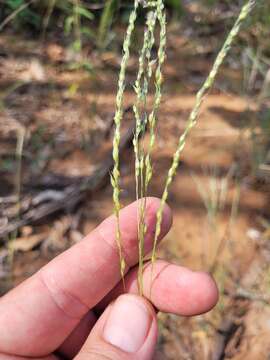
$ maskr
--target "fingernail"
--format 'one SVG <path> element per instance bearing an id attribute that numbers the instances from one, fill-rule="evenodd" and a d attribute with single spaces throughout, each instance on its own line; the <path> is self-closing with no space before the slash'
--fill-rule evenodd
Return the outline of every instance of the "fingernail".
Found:
<path id="1" fill-rule="evenodd" d="M 153 317 L 152 316 L 144 301 L 131 295 L 124 295 L 117 299 L 112 308 L 104 329 L 104 339 L 109 343 L 126 352 L 132 353 L 136 352 L 141 348 L 145 341 L 151 325 Z"/>

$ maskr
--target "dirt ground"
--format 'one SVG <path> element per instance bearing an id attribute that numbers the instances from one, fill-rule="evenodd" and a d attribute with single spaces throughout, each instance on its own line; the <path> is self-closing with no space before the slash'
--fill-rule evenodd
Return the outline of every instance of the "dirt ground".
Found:
<path id="1" fill-rule="evenodd" d="M 269 359 L 270 349 L 270 273 L 268 264 L 270 259 L 269 180 L 258 178 L 252 171 L 254 153 L 250 125 L 259 113 L 258 103 L 241 93 L 242 79 L 240 70 L 226 66 L 220 75 L 214 89 L 205 101 L 198 125 L 189 138 L 168 201 L 174 213 L 174 226 L 160 247 L 160 256 L 196 270 L 211 271 L 218 282 L 221 296 L 217 307 L 206 315 L 190 318 L 182 318 L 167 314 L 160 314 L 160 335 L 156 359 L 247 359 Z M 32 196 L 42 189 L 42 179 L 49 174 L 63 176 L 67 179 L 84 177 L 94 172 L 98 165 L 103 162 L 110 150 L 111 138 L 110 124 L 114 110 L 115 92 L 119 59 L 114 53 L 107 52 L 98 57 L 90 48 L 86 54 L 93 66 L 93 70 L 71 66 L 77 60 L 68 49 L 54 42 L 41 43 L 37 40 L 22 39 L 9 35 L 0 35 L 0 89 L 1 93 L 0 134 L 1 141 L 0 158 L 0 197 L 13 194 L 21 182 L 21 194 Z M 57 254 L 79 240 L 112 212 L 111 188 L 108 183 L 103 189 L 87 196 L 79 206 L 34 225 L 25 225 L 14 235 L 9 247 L 3 243 L 0 252 L 0 290 L 2 294 L 32 274 Z M 159 116 L 157 144 L 154 154 L 154 179 L 150 191 L 151 195 L 160 196 L 168 167 L 179 136 L 185 127 L 185 122 L 194 102 L 194 93 L 212 64 L 212 56 L 198 55 L 190 43 L 173 30 L 169 38 L 167 63 L 164 71 L 165 75 L 164 96 Z M 132 151 L 125 149 L 122 155 L 122 202 L 126 205 L 135 199 Z M 18 181 L 18 159 L 14 152 L 23 133 L 24 149 L 22 155 L 22 173 Z M 133 79 L 136 60 L 132 58 L 128 73 L 128 82 Z M 125 101 L 127 107 L 132 104 L 133 96 L 129 85 Z"/>

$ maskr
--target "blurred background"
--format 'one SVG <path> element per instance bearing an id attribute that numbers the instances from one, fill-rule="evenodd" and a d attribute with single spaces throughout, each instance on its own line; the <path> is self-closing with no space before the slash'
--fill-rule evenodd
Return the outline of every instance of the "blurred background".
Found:
<path id="1" fill-rule="evenodd" d="M 75 0 L 1 0 L 0 6 L 0 294 L 4 293 L 28 277 L 55 256 L 77 242 L 112 212 L 112 192 L 109 181 L 114 108 L 118 74 L 122 53 L 121 47 L 133 2 L 117 0 L 97 1 Z M 258 5 L 250 19 L 246 22 L 221 71 L 213 89 L 204 103 L 198 125 L 188 140 L 168 201 L 174 212 L 174 226 L 160 248 L 160 256 L 196 270 L 210 271 L 216 278 L 221 294 L 219 304 L 209 314 L 192 318 L 182 318 L 166 314 L 159 314 L 160 334 L 156 359 L 270 359 L 270 266 L 270 216 L 269 212 L 270 178 L 270 1 L 258 1 Z M 244 2 L 240 0 L 166 0 L 168 41 L 166 63 L 164 70 L 163 98 L 159 118 L 156 147 L 154 153 L 154 176 L 150 193 L 155 196 L 161 195 L 167 170 L 179 136 L 183 131 L 197 91 L 210 70 L 216 55 Z M 130 146 L 133 133 L 132 105 L 134 100 L 133 85 L 136 74 L 146 12 L 141 9 L 132 41 L 131 57 L 128 65 L 121 150 L 121 193 L 123 205 L 135 199 L 133 150 Z"/>

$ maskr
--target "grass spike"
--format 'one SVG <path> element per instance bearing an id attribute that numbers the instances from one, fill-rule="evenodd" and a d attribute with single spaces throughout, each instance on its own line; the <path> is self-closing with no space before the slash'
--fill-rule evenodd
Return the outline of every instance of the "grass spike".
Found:
<path id="1" fill-rule="evenodd" d="M 172 163 L 167 176 L 164 189 L 161 200 L 161 203 L 157 213 L 157 219 L 155 232 L 153 249 L 151 258 L 152 266 L 152 276 L 153 274 L 153 266 L 156 260 L 156 253 L 157 241 L 161 231 L 161 226 L 164 207 L 168 197 L 168 191 L 177 170 L 179 163 L 180 157 L 185 145 L 187 136 L 195 125 L 196 125 L 200 109 L 206 94 L 211 89 L 219 70 L 233 43 L 240 30 L 241 26 L 256 4 L 256 0 L 248 0 L 241 10 L 239 15 L 226 40 L 222 48 L 218 54 L 212 69 L 203 85 L 197 94 L 195 104 L 191 112 L 187 122 L 187 125 L 183 133 L 179 138 L 178 145 L 173 157 Z"/>
<path id="2" fill-rule="evenodd" d="M 164 9 L 164 5 L 162 0 L 157 0 L 157 16 L 159 21 L 160 27 L 160 42 L 158 52 L 158 62 L 155 74 L 155 89 L 154 103 L 153 108 L 149 116 L 149 123 L 150 141 L 145 161 L 146 165 L 145 183 L 146 193 L 147 196 L 147 190 L 152 177 L 152 173 L 151 154 L 154 146 L 155 140 L 156 116 L 157 111 L 160 105 L 162 96 L 161 90 L 161 86 L 163 81 L 162 70 L 162 66 L 165 60 L 166 38 L 166 15 Z"/>
<path id="3" fill-rule="evenodd" d="M 158 0 L 156 3 L 156 8 L 153 14 L 154 20 L 158 19 L 160 27 L 160 33 L 159 46 L 157 60 L 157 65 L 155 73 L 155 92 L 153 108 L 145 122 L 149 125 L 150 136 L 150 140 L 147 153 L 146 154 L 142 153 L 142 167 L 140 168 L 141 174 L 141 185 L 142 193 L 140 206 L 139 223 L 139 264 L 138 281 L 140 294 L 143 294 L 143 269 L 144 247 L 144 240 L 147 229 L 147 226 L 145 222 L 146 202 L 148 187 L 152 177 L 152 173 L 151 154 L 154 146 L 155 140 L 156 117 L 156 113 L 160 105 L 161 99 L 161 94 L 162 74 L 161 70 L 165 59 L 166 35 L 166 18 L 164 8 L 163 0 Z M 148 79 L 150 79 L 152 75 L 151 56 L 151 50 L 155 40 L 153 32 L 153 26 L 150 30 L 150 45 L 147 49 L 147 71 Z M 147 81 L 145 87 L 148 89 Z M 147 93 L 144 93 L 144 98 L 146 97 Z"/>
<path id="4" fill-rule="evenodd" d="M 121 235 L 119 217 L 120 207 L 121 209 L 120 200 L 120 187 L 119 182 L 120 178 L 119 159 L 119 150 L 121 135 L 121 123 L 123 115 L 123 98 L 125 86 L 125 81 L 126 69 L 130 54 L 131 37 L 135 26 L 135 22 L 137 17 L 137 13 L 139 2 L 139 0 L 135 0 L 134 4 L 134 8 L 131 13 L 129 18 L 129 22 L 126 34 L 123 45 L 123 55 L 120 70 L 118 84 L 118 89 L 116 97 L 116 108 L 114 117 L 114 121 L 115 129 L 113 143 L 113 150 L 112 154 L 114 162 L 114 166 L 112 172 L 111 178 L 111 182 L 113 189 L 113 195 L 114 211 L 116 218 L 117 225 L 116 234 L 116 240 L 119 252 L 120 270 L 122 279 L 124 282 L 124 278 L 125 270 L 126 266 L 122 248 Z"/>
<path id="5" fill-rule="evenodd" d="M 157 15 L 155 11 L 149 11 L 147 15 L 146 27 L 144 33 L 143 45 L 139 57 L 139 66 L 137 76 L 134 87 L 135 92 L 137 96 L 136 102 L 133 107 L 136 123 L 136 128 L 133 140 L 135 159 L 135 173 L 136 199 L 142 198 L 139 206 L 137 218 L 138 227 L 139 255 L 139 262 L 138 281 L 139 293 L 143 295 L 143 283 L 142 279 L 144 251 L 145 221 L 144 223 L 145 211 L 145 202 L 143 199 L 145 195 L 144 183 L 145 161 L 144 151 L 141 149 L 139 140 L 140 136 L 145 130 L 147 120 L 146 107 L 146 100 L 148 92 L 150 78 L 152 74 L 150 70 L 151 53 L 154 42 L 154 31 L 156 23 Z"/>

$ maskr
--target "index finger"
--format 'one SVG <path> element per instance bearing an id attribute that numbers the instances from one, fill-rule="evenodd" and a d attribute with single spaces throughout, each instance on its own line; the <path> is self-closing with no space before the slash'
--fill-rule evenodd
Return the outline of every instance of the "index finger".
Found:
<path id="1" fill-rule="evenodd" d="M 86 313 L 102 299 L 120 280 L 119 263 L 119 257 L 115 239 L 116 217 L 109 217 L 81 242 L 59 256 L 33 276 L 1 299 L 0 304 L 0 326 L 4 329 L 0 333 L 0 352 L 9 353 L 24 356 L 42 356 L 54 351 L 74 329 Z M 120 225 L 122 236 L 123 251 L 128 267 L 136 264 L 138 260 L 137 215 L 138 203 L 135 202 L 121 211 L 120 218 Z M 147 198 L 146 215 L 147 233 L 145 239 L 145 251 L 149 252 L 151 250 L 156 220 L 156 213 L 160 203 L 157 198 Z M 164 211 L 161 238 L 167 233 L 171 225 L 171 213 L 167 206 Z"/>

